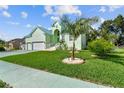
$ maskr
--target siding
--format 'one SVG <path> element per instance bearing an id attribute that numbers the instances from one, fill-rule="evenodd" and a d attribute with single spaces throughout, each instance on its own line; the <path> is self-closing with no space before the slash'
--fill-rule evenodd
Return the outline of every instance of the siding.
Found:
<path id="1" fill-rule="evenodd" d="M 37 30 L 32 34 L 32 37 L 26 38 L 25 41 L 26 43 L 31 42 L 36 42 L 41 41 L 45 42 L 46 40 L 46 38 L 45 33 L 38 28 L 39 29 L 35 29 Z"/>

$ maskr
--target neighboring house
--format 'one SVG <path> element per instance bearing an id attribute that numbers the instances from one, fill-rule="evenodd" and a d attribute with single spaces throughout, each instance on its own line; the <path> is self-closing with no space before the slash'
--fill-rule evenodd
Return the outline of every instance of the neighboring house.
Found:
<path id="1" fill-rule="evenodd" d="M 59 43 L 59 41 L 63 40 L 69 49 L 72 48 L 72 41 L 73 39 L 71 35 L 67 34 L 61 34 L 61 27 L 58 22 L 55 22 L 52 26 L 52 30 L 48 30 L 42 27 L 39 27 L 39 26 L 34 29 L 30 34 L 24 37 L 24 39 L 25 43 L 20 46 L 23 46 L 23 49 L 26 50 L 44 50 L 53 46 L 54 46 Z M 84 34 L 82 35 L 80 35 L 75 42 L 75 48 L 78 50 L 80 50 L 86 47 L 86 38 Z"/>
<path id="2" fill-rule="evenodd" d="M 11 40 L 7 42 L 6 43 L 6 49 L 8 50 L 21 49 L 20 45 L 21 47 L 21 41 L 22 43 L 23 39 L 18 38 L 16 39 Z"/>

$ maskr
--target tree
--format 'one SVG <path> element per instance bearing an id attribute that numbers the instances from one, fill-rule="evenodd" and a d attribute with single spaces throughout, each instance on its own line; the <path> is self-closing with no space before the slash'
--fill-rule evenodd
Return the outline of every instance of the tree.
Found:
<path id="1" fill-rule="evenodd" d="M 111 36 L 114 37 L 115 37 L 115 42 L 116 40 L 115 44 L 118 45 L 124 44 L 124 36 L 123 38 L 124 32 L 124 17 L 122 15 L 118 15 L 115 19 L 111 20 L 107 20 L 102 23 L 99 30 L 100 30 L 101 35 L 102 33 L 102 38 L 103 38 L 107 40 L 109 38 L 110 40 Z"/>
<path id="2" fill-rule="evenodd" d="M 104 39 L 113 43 L 115 43 L 117 38 L 117 35 L 111 32 L 106 31 L 108 30 L 102 29 L 99 31 L 99 37 Z"/>
<path id="3" fill-rule="evenodd" d="M 0 45 L 2 48 L 5 44 L 5 41 L 1 39 L 0 40 Z"/>
<path id="4" fill-rule="evenodd" d="M 124 17 L 122 15 L 118 15 L 113 21 L 113 23 L 115 30 L 114 30 L 116 35 L 118 36 L 117 43 L 119 45 L 124 44 L 124 36 L 123 38 L 124 32 Z"/>
<path id="5" fill-rule="evenodd" d="M 87 38 L 87 42 L 89 42 L 95 40 L 99 35 L 99 31 L 94 29 L 95 30 L 89 31 L 90 32 L 86 34 Z"/>
<path id="6" fill-rule="evenodd" d="M 88 33 L 88 31 L 93 30 L 91 26 L 92 24 L 98 21 L 98 18 L 97 17 L 91 18 L 86 18 L 88 19 L 84 18 L 75 18 L 77 19 L 73 21 L 68 18 L 68 16 L 63 16 L 61 19 L 62 33 L 67 33 L 73 37 L 73 41 L 72 54 L 72 60 L 74 60 L 75 56 L 75 41 L 81 34 Z"/>

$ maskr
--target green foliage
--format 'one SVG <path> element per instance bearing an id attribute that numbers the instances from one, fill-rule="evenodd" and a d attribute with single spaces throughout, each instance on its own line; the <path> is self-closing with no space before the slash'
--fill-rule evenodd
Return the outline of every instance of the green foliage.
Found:
<path id="1" fill-rule="evenodd" d="M 118 49 L 110 55 L 107 56 L 103 58 L 99 57 L 95 57 L 95 58 L 91 56 L 93 53 L 87 50 L 79 51 L 81 52 L 77 53 L 76 57 L 81 58 L 87 59 L 85 64 L 75 65 L 70 65 L 62 63 L 62 60 L 68 56 L 70 55 L 69 51 L 41 51 L 24 54 L 10 56 L 2 58 L 0 58 L 2 60 L 4 60 L 13 63 L 38 69 L 54 73 L 63 75 L 74 78 L 77 78 L 81 80 L 84 80 L 100 84 L 111 85 L 115 87 L 124 87 L 124 74 L 123 76 L 124 70 L 124 57 L 123 52 L 124 54 L 124 49 Z"/>
<path id="2" fill-rule="evenodd" d="M 12 86 L 11 86 L 5 82 L 4 83 L 1 79 L 0 81 L 0 88 L 12 88 Z"/>
<path id="3" fill-rule="evenodd" d="M 4 47 L 0 47 L 0 51 L 5 51 L 5 48 Z"/>
<path id="4" fill-rule="evenodd" d="M 77 18 L 77 19 L 73 21 L 68 18 L 68 16 L 63 16 L 61 19 L 62 33 L 68 33 L 73 36 L 74 40 L 76 40 L 79 36 L 81 34 L 87 33 L 91 30 L 93 30 L 92 26 L 90 25 L 92 25 L 98 21 L 98 18 L 97 17 L 89 18 Z"/>
<path id="5" fill-rule="evenodd" d="M 73 37 L 73 41 L 72 52 L 72 59 L 76 58 L 75 57 L 75 41 L 81 34 L 85 34 L 89 32 L 91 30 L 93 30 L 91 25 L 92 25 L 98 21 L 98 18 L 97 17 L 89 18 L 77 18 L 77 19 L 73 21 L 68 18 L 68 16 L 63 16 L 61 19 L 61 20 L 62 33 L 67 33 Z"/>
<path id="6" fill-rule="evenodd" d="M 117 38 L 118 38 L 116 34 L 112 33 L 108 33 L 107 30 L 103 29 L 99 31 L 99 36 L 110 42 L 111 42 L 115 43 Z"/>
<path id="7" fill-rule="evenodd" d="M 113 34 L 116 35 L 115 42 L 116 40 L 115 44 L 118 45 L 124 45 L 124 40 L 123 42 L 124 38 L 123 36 L 124 34 L 124 17 L 122 15 L 118 15 L 115 19 L 111 20 L 107 20 L 102 23 L 100 27 L 100 32 L 102 32 L 101 35 L 102 38 L 107 38 L 105 37 L 110 38 L 107 36 L 112 36 L 109 34 Z"/>
<path id="8" fill-rule="evenodd" d="M 88 49 L 92 51 L 93 52 L 94 52 L 98 55 L 106 55 L 111 52 L 112 52 L 112 51 L 114 47 L 114 45 L 108 41 L 107 41 L 104 39 L 97 39 L 93 41 L 88 44 Z"/>
<path id="9" fill-rule="evenodd" d="M 5 45 L 5 41 L 0 39 L 0 47 L 4 47 Z"/>
<path id="10" fill-rule="evenodd" d="M 99 35 L 99 32 L 98 31 L 94 29 L 94 30 L 89 32 L 89 33 L 86 34 L 87 38 L 87 42 L 89 42 L 96 39 Z"/>
<path id="11" fill-rule="evenodd" d="M 0 88 L 4 88 L 6 85 L 6 83 L 0 80 Z"/>
<path id="12" fill-rule="evenodd" d="M 67 50 L 68 48 L 65 42 L 63 41 L 59 41 L 57 50 Z"/>

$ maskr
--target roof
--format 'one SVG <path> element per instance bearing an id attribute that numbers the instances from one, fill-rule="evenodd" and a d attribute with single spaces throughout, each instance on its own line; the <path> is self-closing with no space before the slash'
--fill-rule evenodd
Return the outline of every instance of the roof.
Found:
<path id="1" fill-rule="evenodd" d="M 9 41 L 7 42 L 9 43 L 18 42 L 22 42 L 24 40 L 20 38 L 15 38 L 17 39 L 13 39 Z"/>
<path id="2" fill-rule="evenodd" d="M 28 35 L 23 38 L 27 38 L 32 36 L 32 35 L 38 28 L 42 31 L 49 35 L 52 35 L 52 30 L 47 30 L 46 28 L 37 26 L 38 27 L 34 28 L 32 32 Z"/>

